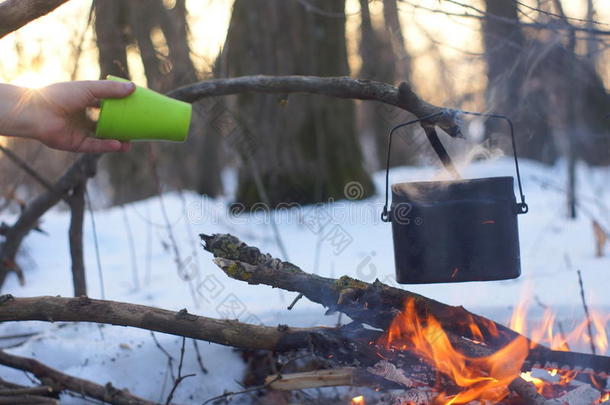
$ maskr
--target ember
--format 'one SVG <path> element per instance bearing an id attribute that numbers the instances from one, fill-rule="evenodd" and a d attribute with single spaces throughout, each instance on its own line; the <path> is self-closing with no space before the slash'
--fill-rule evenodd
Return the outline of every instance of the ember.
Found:
<path id="1" fill-rule="evenodd" d="M 364 396 L 360 395 L 361 396 L 357 396 L 351 399 L 350 404 L 351 405 L 366 405 L 366 400 L 365 402 Z"/>

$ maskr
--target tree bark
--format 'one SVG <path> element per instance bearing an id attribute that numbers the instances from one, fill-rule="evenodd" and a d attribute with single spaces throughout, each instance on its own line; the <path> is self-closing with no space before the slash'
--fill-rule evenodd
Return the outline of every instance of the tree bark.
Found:
<path id="1" fill-rule="evenodd" d="M 49 13 L 69 0 L 7 0 L 0 3 L 0 38 L 1 38 L 12 32 L 17 30 L 23 26 L 36 19 Z"/>
<path id="2" fill-rule="evenodd" d="M 83 228 L 85 204 L 86 180 L 74 187 L 70 200 L 70 204 L 71 218 L 69 232 L 69 239 L 74 293 L 75 297 L 87 295 L 87 289 L 84 260 L 83 237 Z"/>
<path id="3" fill-rule="evenodd" d="M 369 12 L 369 0 L 360 0 L 361 22 L 360 54 L 362 63 L 358 77 L 362 79 L 368 79 L 386 83 L 394 83 L 396 79 L 403 81 L 410 79 L 408 75 L 397 74 L 397 71 L 402 71 L 404 67 L 404 60 L 398 60 L 406 54 L 405 49 L 398 53 L 400 45 L 393 43 L 397 41 L 403 41 L 402 33 L 398 24 L 398 32 L 394 32 L 386 20 L 383 28 L 379 29 L 375 25 Z M 359 105 L 359 126 L 363 144 L 368 146 L 363 149 L 369 152 L 365 157 L 371 170 L 379 170 L 385 167 L 388 138 L 389 130 L 401 121 L 407 120 L 408 115 L 398 109 L 378 103 L 365 103 Z M 412 138 L 401 138 L 394 146 L 394 152 L 389 166 L 413 164 L 417 155 L 417 148 L 411 147 Z M 385 9 L 387 5 L 384 1 L 384 19 L 392 16 L 388 16 Z M 415 131 L 409 127 L 408 132 Z"/>
<path id="4" fill-rule="evenodd" d="M 99 55 L 100 73 L 101 79 L 105 78 L 109 74 L 129 78 L 129 72 L 127 60 L 126 45 L 127 45 L 126 28 L 127 21 L 126 4 L 120 0 L 96 0 L 95 5 L 95 28 Z"/>
<path id="5" fill-rule="evenodd" d="M 27 298 L 16 298 L 4 296 L 6 300 L 0 304 L 0 321 L 19 321 L 34 320 L 50 322 L 91 322 L 132 327 L 196 339 L 233 347 L 258 350 L 287 351 L 309 348 L 312 344 L 312 335 L 318 335 L 325 339 L 340 339 L 344 334 L 340 329 L 328 328 L 305 328 L 273 327 L 243 323 L 233 320 L 221 320 L 190 314 L 186 310 L 172 311 L 141 305 L 103 300 L 91 299 L 87 297 L 69 298 L 47 296 Z"/>
<path id="6" fill-rule="evenodd" d="M 237 201 L 249 207 L 261 201 L 274 206 L 279 203 L 291 202 L 308 203 L 344 198 L 344 187 L 347 182 L 356 181 L 362 185 L 364 198 L 373 192 L 373 185 L 369 176 L 363 169 L 361 151 L 356 137 L 354 106 L 352 101 L 336 101 L 298 96 L 280 96 L 240 95 L 232 109 L 238 118 L 239 126 L 229 141 L 242 157 L 243 162 L 239 174 Z M 332 18 L 310 10 L 299 2 L 276 0 L 236 0 L 225 44 L 226 68 L 221 70 L 231 76 L 254 74 L 282 75 L 291 74 L 308 74 L 325 76 L 348 75 L 344 17 L 337 17 L 344 13 L 344 0 L 314 0 L 309 2 L 319 11 L 333 14 Z"/>

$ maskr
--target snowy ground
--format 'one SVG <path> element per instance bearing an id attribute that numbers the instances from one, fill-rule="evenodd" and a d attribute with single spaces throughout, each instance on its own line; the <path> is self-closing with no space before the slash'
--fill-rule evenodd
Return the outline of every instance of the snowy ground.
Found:
<path id="1" fill-rule="evenodd" d="M 290 314 L 285 308 L 295 295 L 261 286 L 252 286 L 229 279 L 212 264 L 211 257 L 199 247 L 198 233 L 228 232 L 277 256 L 283 256 L 273 235 L 270 212 L 261 209 L 256 214 L 231 216 L 226 209 L 227 200 L 212 200 L 188 193 L 182 194 L 172 193 L 124 207 L 95 211 L 95 218 L 105 298 L 176 310 L 187 307 L 190 312 L 213 317 L 225 317 L 273 325 L 281 322 L 304 326 L 335 323 L 337 316 L 325 317 L 321 306 L 302 300 Z M 522 170 L 530 213 L 519 217 L 523 276 L 515 281 L 415 286 L 409 289 L 450 304 L 457 304 L 505 323 L 523 293 L 530 296 L 533 318 L 541 312 L 533 297 L 557 311 L 562 319 L 583 319 L 576 270 L 580 268 L 590 305 L 605 314 L 610 306 L 609 282 L 610 258 L 595 258 L 591 216 L 610 229 L 610 185 L 610 170 L 579 168 L 579 192 L 582 208 L 576 221 L 567 221 L 563 188 L 565 184 L 564 167 L 547 168 L 524 160 Z M 31 322 L 0 324 L 0 336 L 33 331 L 38 334 L 12 349 L 11 353 L 34 357 L 65 372 L 101 383 L 109 382 L 153 401 L 164 401 L 172 384 L 166 356 L 157 348 L 149 332 L 128 328 L 82 324 L 51 324 Z M 345 274 L 369 281 L 376 279 L 393 284 L 393 250 L 390 225 L 378 220 L 382 206 L 383 174 L 375 175 L 378 195 L 365 201 L 329 203 L 323 207 L 328 223 L 322 232 L 311 226 L 312 207 L 295 208 L 274 216 L 290 261 L 309 271 L 335 277 Z M 3 291 L 18 296 L 57 295 L 68 296 L 72 293 L 67 236 L 69 214 L 58 210 L 45 215 L 42 226 L 49 236 L 34 233 L 27 238 L 20 262 L 26 269 L 27 284 L 22 287 L 12 275 Z M 212 372 L 204 375 L 197 364 L 193 346 L 189 342 L 184 372 L 198 375 L 184 381 L 174 398 L 177 403 L 198 403 L 225 390 L 238 390 L 244 367 L 238 355 L 229 348 L 200 342 L 204 365 Z M 88 216 L 85 231 L 87 276 L 90 297 L 102 297 L 91 222 Z M 501 159 L 494 162 L 473 164 L 463 171 L 465 178 L 510 175 L 513 169 L 511 159 Z M 391 171 L 391 182 L 434 179 L 434 169 L 402 168 Z M 174 336 L 155 334 L 161 345 L 177 359 L 181 340 Z M 24 373 L 0 367 L 0 377 L 16 382 L 28 383 Z M 336 247 L 324 234 L 333 229 L 342 231 L 350 242 Z M 172 249 L 172 237 L 180 247 L 179 267 Z M 171 236 L 165 223 L 163 207 L 171 224 Z M 0 340 L 0 346 L 5 347 L 16 342 Z"/>

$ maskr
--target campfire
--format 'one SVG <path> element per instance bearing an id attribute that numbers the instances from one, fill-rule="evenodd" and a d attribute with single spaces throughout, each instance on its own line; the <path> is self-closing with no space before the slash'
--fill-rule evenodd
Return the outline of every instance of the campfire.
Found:
<path id="1" fill-rule="evenodd" d="M 534 329 L 528 330 L 527 309 L 525 300 L 515 309 L 508 327 L 458 307 L 452 307 L 405 290 L 392 287 L 377 281 L 371 284 L 344 276 L 337 280 L 306 273 L 291 263 L 281 261 L 243 243 L 231 235 L 202 235 L 205 249 L 214 254 L 216 264 L 230 277 L 253 284 L 262 284 L 297 292 L 311 300 L 350 317 L 354 322 L 339 328 L 322 328 L 308 333 L 306 346 L 309 352 L 326 360 L 324 367 L 273 374 L 266 377 L 265 388 L 292 391 L 307 388 L 335 386 L 370 387 L 373 391 L 357 391 L 348 402 L 356 405 L 369 404 L 409 405 L 426 404 L 444 405 L 475 404 L 578 405 L 603 403 L 610 399 L 606 379 L 610 370 L 610 358 L 604 356 L 608 347 L 605 325 L 609 319 L 604 315 L 590 310 L 583 321 L 569 329 L 556 320 L 555 316 L 548 308 Z M 279 342 L 276 346 L 293 345 L 295 337 Z M 589 348 L 592 354 L 570 351 Z"/>
<path id="2" fill-rule="evenodd" d="M 608 344 L 605 326 L 609 317 L 593 311 L 590 321 L 584 319 L 566 335 L 554 331 L 555 315 L 550 309 L 546 309 L 539 325 L 530 332 L 531 342 L 522 336 L 518 336 L 508 344 L 488 356 L 472 357 L 464 354 L 453 346 L 450 338 L 433 315 L 421 316 L 416 309 L 413 298 L 408 298 L 404 308 L 395 318 L 388 329 L 376 343 L 380 357 L 387 361 L 406 351 L 413 353 L 439 372 L 449 377 L 455 387 L 449 391 L 442 385 L 424 388 L 429 392 L 430 402 L 438 405 L 465 404 L 474 402 L 497 403 L 504 401 L 516 401 L 511 396 L 510 384 L 519 376 L 524 380 L 533 384 L 538 394 L 547 399 L 560 398 L 561 403 L 591 403 L 590 398 L 598 398 L 592 402 L 601 403 L 610 400 L 610 391 L 606 391 L 606 380 L 589 371 L 578 373 L 583 369 L 535 368 L 525 372 L 521 371 L 531 348 L 543 343 L 555 350 L 569 351 L 571 347 L 581 347 L 592 343 L 598 353 L 606 353 Z M 527 310 L 525 299 L 514 311 L 510 324 L 511 329 L 524 335 L 528 334 L 526 314 Z M 472 343 L 485 346 L 485 334 L 497 337 L 499 332 L 493 323 L 486 324 L 484 332 L 476 323 L 471 321 L 468 326 L 473 335 Z M 584 398 L 578 398 L 573 392 L 571 401 L 564 401 L 572 390 L 581 395 L 587 392 Z M 595 332 L 591 338 L 587 333 L 590 325 Z M 585 377 L 574 381 L 579 376 Z"/>

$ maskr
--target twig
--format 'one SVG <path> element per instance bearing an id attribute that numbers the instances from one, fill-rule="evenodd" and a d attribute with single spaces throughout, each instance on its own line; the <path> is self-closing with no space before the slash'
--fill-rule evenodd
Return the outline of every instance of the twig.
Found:
<path id="1" fill-rule="evenodd" d="M 288 310 L 292 310 L 294 306 L 295 306 L 298 301 L 304 297 L 304 295 L 303 293 L 299 293 L 293 300 L 289 305 L 287 308 Z"/>
<path id="2" fill-rule="evenodd" d="M 70 78 L 72 81 L 76 80 L 79 66 L 80 59 L 87 31 L 88 31 L 92 23 L 94 15 L 95 3 L 96 2 L 92 1 L 89 11 L 87 21 L 85 27 L 82 31 L 77 43 L 75 50 L 74 60 L 74 64 L 72 72 Z"/>
<path id="3" fill-rule="evenodd" d="M 53 185 L 53 191 L 48 190 L 40 195 L 28 204 L 22 212 L 16 222 L 5 230 L 5 240 L 0 249 L 0 287 L 11 270 L 17 272 L 18 276 L 23 277 L 17 264 L 15 258 L 23 240 L 31 230 L 33 230 L 37 225 L 41 216 L 48 210 L 59 202 L 71 190 L 85 179 L 94 176 L 97 162 L 101 155 L 95 154 L 87 154 L 80 157 Z"/>
<path id="4" fill-rule="evenodd" d="M 185 349 L 185 342 L 186 338 L 183 337 L 178 368 L 178 373 L 177 377 L 174 382 L 174 384 L 169 394 L 165 403 L 166 405 L 170 405 L 174 394 L 177 388 L 181 382 L 185 379 L 196 375 L 194 374 L 182 375 L 182 371 Z"/>
<path id="5" fill-rule="evenodd" d="M 208 372 L 207 368 L 205 368 L 197 341 L 198 340 L 192 339 L 193 344 L 196 354 L 196 356 L 197 362 L 203 374 L 207 374 Z"/>
<path id="6" fill-rule="evenodd" d="M 5 148 L 4 146 L 0 145 L 0 149 L 13 163 L 19 167 L 50 192 L 58 192 L 50 182 L 43 177 L 25 161 L 9 149 Z M 68 199 L 67 195 L 62 195 L 62 198 L 67 201 Z"/>
<path id="7" fill-rule="evenodd" d="M 155 344 L 160 351 L 167 357 L 168 363 L 168 368 L 169 368 L 172 380 L 176 379 L 173 373 L 173 364 L 174 360 L 173 356 L 171 356 L 167 350 L 162 347 L 160 343 L 157 339 L 153 331 L 150 331 L 150 334 Z"/>
<path id="8" fill-rule="evenodd" d="M 178 275 L 181 276 L 184 269 L 185 264 L 181 258 L 180 250 L 176 239 L 173 230 L 166 208 L 162 191 L 162 187 L 159 174 L 155 155 L 151 145 L 149 150 L 150 154 L 150 158 L 149 160 L 151 169 L 155 183 L 157 195 L 159 200 L 162 215 L 174 255 L 174 261 Z M 198 308 L 199 302 L 194 288 L 192 279 L 188 279 L 187 281 L 194 305 Z"/>
<path id="9" fill-rule="evenodd" d="M 209 398 L 208 400 L 204 401 L 202 405 L 206 405 L 207 404 L 215 401 L 221 399 L 227 398 L 233 396 L 240 395 L 248 393 L 257 391 L 268 388 L 272 383 L 282 377 L 279 374 L 275 379 L 265 383 L 265 384 L 258 386 L 248 388 L 241 391 L 231 392 L 226 392 L 222 394 L 215 397 Z"/>
<path id="10" fill-rule="evenodd" d="M 98 272 L 98 277 L 100 285 L 100 295 L 102 299 L 105 299 L 105 291 L 103 273 L 100 250 L 97 232 L 94 212 L 92 207 L 91 200 L 88 193 L 85 188 L 85 194 L 87 206 L 89 212 L 92 229 L 97 268 Z"/>
<path id="11" fill-rule="evenodd" d="M 134 285 L 134 290 L 139 290 L 140 286 L 138 272 L 136 253 L 135 245 L 132 231 L 126 209 L 124 205 L 121 205 L 121 209 L 126 230 L 130 250 L 130 254 L 132 266 L 132 270 Z"/>
<path id="12" fill-rule="evenodd" d="M 580 294 L 583 306 L 587 321 L 587 328 L 590 340 L 591 351 L 595 356 L 596 352 L 596 348 L 593 334 L 591 318 L 585 296 L 584 287 L 580 270 L 577 270 L 578 279 L 579 283 L 580 290 Z"/>

